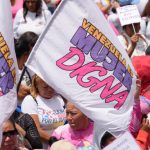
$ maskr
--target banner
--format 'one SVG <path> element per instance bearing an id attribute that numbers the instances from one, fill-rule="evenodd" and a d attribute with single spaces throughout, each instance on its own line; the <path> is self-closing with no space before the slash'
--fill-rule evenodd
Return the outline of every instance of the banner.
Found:
<path id="1" fill-rule="evenodd" d="M 0 117 L 0 128 L 1 128 L 4 121 L 9 118 L 12 113 L 16 107 L 17 102 L 16 87 L 16 67 L 17 65 L 15 64 L 16 62 L 14 50 L 13 27 L 12 29 L 12 16 L 11 11 L 10 0 L 0 0 Z M 2 132 L 1 129 L 0 132 Z"/>
<path id="2" fill-rule="evenodd" d="M 107 21 L 101 12 L 100 12 L 95 3 L 90 0 L 64 0 L 54 14 L 44 32 L 40 37 L 31 54 L 27 62 L 27 66 L 37 74 L 59 93 L 63 95 L 68 100 L 72 102 L 83 112 L 94 121 L 100 123 L 101 126 L 114 132 L 126 130 L 130 121 L 133 102 L 133 97 L 135 89 L 135 78 L 134 69 L 130 60 L 130 59 L 118 40 L 115 34 L 110 27 Z"/>

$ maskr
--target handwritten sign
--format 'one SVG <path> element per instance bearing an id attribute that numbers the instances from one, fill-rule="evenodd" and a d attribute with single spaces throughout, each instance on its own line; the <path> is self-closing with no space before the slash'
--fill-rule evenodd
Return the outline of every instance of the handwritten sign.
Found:
<path id="1" fill-rule="evenodd" d="M 128 5 L 123 7 L 117 8 L 117 12 L 120 20 L 121 25 L 123 26 L 129 24 L 135 23 L 139 23 L 141 21 L 141 17 L 138 10 L 136 5 Z"/>

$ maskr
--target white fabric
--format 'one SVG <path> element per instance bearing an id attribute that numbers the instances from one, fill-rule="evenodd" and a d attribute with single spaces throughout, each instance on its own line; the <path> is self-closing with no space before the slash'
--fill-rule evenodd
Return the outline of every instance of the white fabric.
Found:
<path id="1" fill-rule="evenodd" d="M 118 15 L 116 13 L 112 13 L 108 15 L 107 20 L 114 25 L 118 32 L 121 33 L 122 31 L 122 27 L 120 23 Z"/>
<path id="2" fill-rule="evenodd" d="M 0 143 L 1 141 L 1 132 L 3 122 L 8 119 L 16 107 L 17 101 L 16 86 L 17 81 L 18 83 L 18 77 L 16 60 L 14 50 L 14 41 L 13 37 L 12 20 L 11 8 L 10 4 L 10 0 L 0 0 Z"/>
<path id="3" fill-rule="evenodd" d="M 63 106 L 64 104 L 62 98 L 59 96 L 54 96 L 53 98 L 49 99 L 44 99 L 43 97 L 39 96 L 36 97 L 36 101 L 35 101 L 31 95 L 27 95 L 29 96 L 26 96 L 22 103 L 21 108 L 23 113 L 27 113 L 31 115 L 38 115 L 40 124 L 42 129 L 44 130 L 50 135 L 53 131 L 55 129 L 59 126 L 64 124 L 66 117 L 65 112 Z M 44 148 L 47 148 L 48 145 L 44 143 Z M 35 102 L 37 101 L 37 103 Z"/>
<path id="4" fill-rule="evenodd" d="M 45 10 L 43 9 L 48 10 L 48 8 L 44 0 L 42 0 L 42 9 Z"/>
<path id="5" fill-rule="evenodd" d="M 27 113 L 31 115 L 33 114 L 37 114 L 39 116 L 39 120 L 42 128 L 48 132 L 49 134 L 60 124 L 62 125 L 64 123 L 65 119 L 65 114 L 63 106 L 64 104 L 62 98 L 59 96 L 54 96 L 53 98 L 49 99 L 45 99 L 40 96 L 38 96 L 36 97 L 37 103 L 36 102 L 31 95 L 27 95 L 29 96 L 26 96 L 22 103 L 21 108 L 23 113 Z"/>
<path id="6" fill-rule="evenodd" d="M 101 2 L 101 0 L 92 0 L 96 3 Z"/>
<path id="7" fill-rule="evenodd" d="M 146 5 L 148 1 L 149 0 L 140 0 L 140 1 L 137 5 L 138 9 L 140 14 L 142 14 Z"/>
<path id="8" fill-rule="evenodd" d="M 133 53 L 132 56 L 138 56 L 145 55 L 145 52 L 148 46 L 148 42 L 144 35 L 141 36 L 146 40 L 144 40 L 140 38 L 139 37 L 139 41 L 138 41 Z M 118 38 L 121 43 L 126 50 L 128 50 L 131 46 L 131 39 L 127 34 L 123 33 L 123 35 L 119 35 Z M 127 44 L 128 42 L 128 46 Z"/>
<path id="9" fill-rule="evenodd" d="M 115 35 L 107 21 L 94 2 L 90 0 L 64 0 L 52 17 L 52 18 L 47 27 L 39 39 L 32 51 L 27 62 L 27 66 L 37 74 L 59 93 L 65 97 L 68 100 L 72 102 L 84 113 L 90 118 L 96 122 L 97 122 L 105 129 L 99 132 L 100 134 L 96 143 L 99 147 L 99 138 L 101 138 L 103 131 L 110 129 L 110 132 L 121 133 L 127 129 L 130 122 L 130 118 L 133 104 L 133 97 L 135 89 L 135 72 L 130 59 Z M 117 97 L 113 99 L 112 97 L 118 94 L 121 95 L 119 101 Z M 93 33 L 97 32 L 102 34 L 94 37 Z M 115 47 L 117 51 L 110 50 L 110 46 Z M 117 71 L 118 65 L 120 65 L 123 70 Z M 122 65 L 123 59 L 127 61 L 124 66 Z M 120 52 L 122 54 L 118 57 Z M 129 67 L 128 71 L 125 69 Z M 111 62 L 115 63 L 110 65 Z M 126 75 L 127 79 L 124 79 Z M 122 95 L 123 91 L 125 95 Z"/>
<path id="10" fill-rule="evenodd" d="M 20 9 L 17 13 L 15 18 L 14 21 L 14 36 L 17 40 L 23 33 L 30 31 L 31 31 L 37 34 L 38 35 L 40 35 L 43 31 L 43 30 L 45 27 L 51 16 L 50 11 L 46 9 L 43 9 L 42 11 L 42 15 L 37 17 L 36 18 L 36 13 L 35 13 L 28 11 L 27 15 L 26 16 L 26 21 L 24 20 L 23 13 L 23 9 Z"/>
<path id="11" fill-rule="evenodd" d="M 149 46 L 150 44 L 150 17 L 143 17 L 141 23 L 141 32 L 144 36 L 145 34 L 145 36 L 148 40 Z"/>

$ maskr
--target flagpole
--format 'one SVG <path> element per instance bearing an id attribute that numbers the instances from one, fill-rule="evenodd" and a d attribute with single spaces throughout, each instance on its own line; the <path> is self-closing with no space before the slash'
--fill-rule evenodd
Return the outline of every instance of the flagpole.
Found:
<path id="1" fill-rule="evenodd" d="M 25 73 L 25 71 L 28 75 L 31 83 L 32 80 L 30 75 L 28 71 L 26 66 L 25 65 L 20 78 L 17 86 L 17 94 L 19 91 L 19 87 L 20 89 L 21 82 Z"/>
<path id="2" fill-rule="evenodd" d="M 132 22 L 133 31 L 134 29 L 134 34 L 136 34 L 136 31 L 133 23 Z"/>

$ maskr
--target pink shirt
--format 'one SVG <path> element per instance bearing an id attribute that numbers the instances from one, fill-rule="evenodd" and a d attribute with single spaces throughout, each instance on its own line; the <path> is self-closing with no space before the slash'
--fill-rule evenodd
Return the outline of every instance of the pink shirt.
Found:
<path id="1" fill-rule="evenodd" d="M 16 0 L 16 1 L 15 5 L 11 7 L 13 19 L 14 19 L 17 12 L 17 11 L 23 7 L 23 0 Z"/>
<path id="2" fill-rule="evenodd" d="M 58 139 L 63 139 L 67 140 L 77 147 L 78 148 L 84 148 L 85 150 L 90 148 L 90 150 L 94 149 L 93 145 L 92 147 L 93 133 L 93 129 L 94 125 L 93 124 L 95 123 L 91 122 L 90 121 L 88 128 L 84 130 L 79 130 L 77 131 L 72 129 L 69 124 L 67 124 L 63 126 L 58 127 L 53 133 L 52 136 L 54 136 Z"/>
<path id="3" fill-rule="evenodd" d="M 132 118 L 129 126 L 129 130 L 132 135 L 136 137 L 137 134 L 141 126 L 141 122 L 142 116 L 140 105 L 140 100 L 135 100 L 134 103 L 133 107 Z"/>

